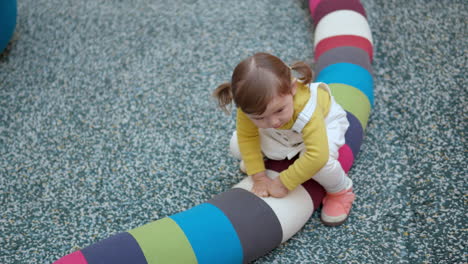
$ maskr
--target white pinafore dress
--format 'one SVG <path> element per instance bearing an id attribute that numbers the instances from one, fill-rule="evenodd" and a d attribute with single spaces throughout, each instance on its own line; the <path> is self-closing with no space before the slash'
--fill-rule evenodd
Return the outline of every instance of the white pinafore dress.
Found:
<path id="1" fill-rule="evenodd" d="M 264 156 L 270 159 L 275 160 L 291 159 L 300 153 L 305 151 L 305 147 L 302 136 L 302 129 L 310 120 L 314 113 L 317 103 L 317 97 L 318 89 L 323 89 L 329 93 L 331 100 L 329 113 L 325 119 L 330 158 L 338 159 L 338 150 L 345 142 L 344 136 L 349 125 L 349 123 L 346 117 L 346 113 L 343 109 L 334 99 L 328 86 L 324 83 L 311 83 L 309 86 L 311 96 L 305 107 L 299 115 L 292 128 L 288 130 L 270 128 L 264 129 L 259 129 L 259 133 L 261 142 L 261 148 Z M 241 159 L 237 138 L 237 133 L 234 131 L 230 144 L 230 148 L 231 152 L 236 158 Z"/>

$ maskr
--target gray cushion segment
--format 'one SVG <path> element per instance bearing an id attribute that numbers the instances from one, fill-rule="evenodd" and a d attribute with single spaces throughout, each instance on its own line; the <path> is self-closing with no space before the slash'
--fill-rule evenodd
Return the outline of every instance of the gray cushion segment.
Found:
<path id="1" fill-rule="evenodd" d="M 321 70 L 330 65 L 338 63 L 343 63 L 343 62 L 355 64 L 360 66 L 368 70 L 372 76 L 372 68 L 369 56 L 367 52 L 359 48 L 350 46 L 343 46 L 341 47 L 334 48 L 326 52 L 320 56 L 316 64 L 315 72 L 318 76 Z"/>
<path id="2" fill-rule="evenodd" d="M 282 227 L 275 213 L 262 199 L 246 190 L 238 188 L 234 188 L 216 196 L 207 202 L 217 207 L 227 216 L 236 230 L 242 245 L 244 253 L 244 263 L 249 263 L 259 257 L 264 255 L 279 245 L 282 240 Z"/>

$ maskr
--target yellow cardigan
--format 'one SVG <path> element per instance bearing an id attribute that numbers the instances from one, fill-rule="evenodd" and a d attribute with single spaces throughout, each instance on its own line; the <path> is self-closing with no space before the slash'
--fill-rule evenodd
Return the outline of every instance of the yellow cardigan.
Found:
<path id="1" fill-rule="evenodd" d="M 282 182 L 289 190 L 293 190 L 299 185 L 313 177 L 328 161 L 329 153 L 325 120 L 330 108 L 330 96 L 327 91 L 318 88 L 317 99 L 317 106 L 310 120 L 304 127 L 302 131 L 302 135 L 306 150 L 304 154 L 300 157 L 286 170 L 280 173 L 280 178 Z M 242 158 L 244 161 L 248 175 L 252 175 L 260 172 L 265 171 L 263 156 L 260 145 L 260 138 L 258 129 L 242 110 L 238 107 L 237 112 L 237 133 L 239 146 Z M 310 97 L 310 91 L 308 86 L 297 81 L 297 91 L 293 98 L 294 106 L 293 118 L 286 124 L 279 128 L 285 130 L 291 129 L 300 113 L 307 103 Z"/>

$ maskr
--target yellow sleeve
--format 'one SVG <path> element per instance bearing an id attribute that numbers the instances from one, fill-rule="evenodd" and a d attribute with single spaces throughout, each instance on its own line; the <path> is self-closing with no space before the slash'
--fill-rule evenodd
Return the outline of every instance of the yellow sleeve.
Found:
<path id="1" fill-rule="evenodd" d="M 326 126 L 322 107 L 317 107 L 311 119 L 302 130 L 303 138 L 306 150 L 304 154 L 300 157 L 286 170 L 280 173 L 280 178 L 282 182 L 289 190 L 293 190 L 299 185 L 313 177 L 327 162 L 329 157 L 329 153 L 328 140 L 326 130 Z"/>
<path id="2" fill-rule="evenodd" d="M 265 170 L 263 155 L 261 151 L 260 140 L 258 129 L 252 121 L 238 108 L 237 111 L 237 122 L 236 120 L 238 142 L 241 155 L 245 165 L 248 175 L 252 175 Z"/>

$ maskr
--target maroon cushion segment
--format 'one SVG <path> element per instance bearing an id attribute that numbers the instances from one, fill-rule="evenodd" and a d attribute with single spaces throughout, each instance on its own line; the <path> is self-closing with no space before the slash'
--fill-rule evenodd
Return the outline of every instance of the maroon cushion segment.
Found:
<path id="1" fill-rule="evenodd" d="M 309 194 L 313 202 L 315 211 L 319 208 L 326 193 L 323 187 L 314 180 L 310 179 L 302 184 L 302 185 L 306 190 Z M 265 165 L 267 169 L 275 171 L 280 172 L 286 169 L 296 160 L 297 156 L 291 160 L 282 160 L 278 161 L 274 160 L 266 160 Z"/>
<path id="2" fill-rule="evenodd" d="M 367 18 L 365 10 L 359 0 L 322 0 L 318 4 L 312 17 L 313 17 L 315 27 L 323 17 L 332 12 L 339 10 L 352 10 L 357 12 L 361 14 Z"/>

